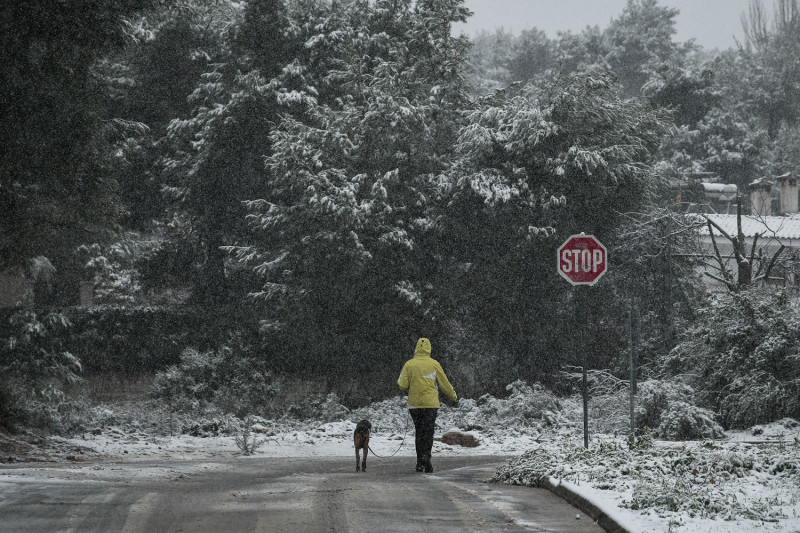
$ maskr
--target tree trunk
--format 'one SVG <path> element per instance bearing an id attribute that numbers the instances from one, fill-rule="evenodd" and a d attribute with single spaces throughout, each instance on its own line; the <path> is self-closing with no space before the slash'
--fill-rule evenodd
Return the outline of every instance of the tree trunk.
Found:
<path id="1" fill-rule="evenodd" d="M 225 253 L 221 248 L 222 244 L 222 240 L 220 236 L 212 233 L 206 236 L 205 246 L 206 260 L 192 295 L 195 302 L 204 305 L 216 305 L 224 302 L 227 292 L 227 283 L 224 264 Z"/>

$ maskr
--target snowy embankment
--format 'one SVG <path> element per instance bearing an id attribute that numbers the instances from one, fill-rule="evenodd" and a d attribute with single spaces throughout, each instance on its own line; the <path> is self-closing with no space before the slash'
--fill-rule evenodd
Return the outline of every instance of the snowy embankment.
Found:
<path id="1" fill-rule="evenodd" d="M 546 479 L 584 497 L 628 529 L 637 532 L 683 532 L 702 533 L 758 530 L 800 532 L 800 424 L 793 420 L 785 420 L 745 432 L 727 433 L 725 440 L 681 442 L 640 440 L 631 446 L 625 437 L 603 433 L 594 421 L 589 450 L 584 450 L 579 399 L 557 399 L 542 389 L 518 383 L 509 386 L 510 396 L 502 399 L 485 396 L 477 400 L 462 399 L 457 407 L 442 406 L 437 423 L 437 438 L 454 428 L 478 440 L 477 447 L 451 446 L 437 440 L 433 456 L 472 455 L 515 456 L 513 460 L 499 468 L 492 481 L 536 486 Z M 50 458 L 82 462 L 95 454 L 128 461 L 161 458 L 201 459 L 242 453 L 242 436 L 247 434 L 255 457 L 339 456 L 348 461 L 353 456 L 352 433 L 356 422 L 365 417 L 373 422 L 372 461 L 391 455 L 414 457 L 413 430 L 404 401 L 398 397 L 348 412 L 333 396 L 320 402 L 312 418 L 271 420 L 253 418 L 245 422 L 229 416 L 190 418 L 141 404 L 124 412 L 118 405 L 93 409 L 94 417 L 81 436 L 50 439 Z"/>
<path id="2" fill-rule="evenodd" d="M 773 424 L 767 427 L 774 438 L 745 441 L 747 433 L 739 433 L 726 440 L 682 443 L 658 441 L 631 446 L 622 438 L 594 438 L 588 450 L 574 439 L 540 443 L 498 470 L 493 481 L 539 487 L 547 477 L 552 484 L 563 484 L 604 510 L 631 531 L 644 532 L 659 531 L 724 532 L 758 530 L 800 531 L 800 432 L 794 420 Z"/>

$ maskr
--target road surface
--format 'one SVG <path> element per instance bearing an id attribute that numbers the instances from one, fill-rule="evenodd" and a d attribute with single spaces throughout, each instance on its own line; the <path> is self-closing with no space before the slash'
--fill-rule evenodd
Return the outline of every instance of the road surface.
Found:
<path id="1" fill-rule="evenodd" d="M 466 532 L 471 531 L 598 532 L 603 530 L 577 510 L 546 490 L 484 483 L 504 459 L 489 457 L 434 457 L 434 474 L 415 473 L 412 458 L 370 458 L 367 473 L 355 473 L 355 458 L 273 458 L 237 457 L 207 460 L 121 461 L 97 461 L 69 464 L 0 465 L 0 532 L 13 532 L 272 532 Z"/>

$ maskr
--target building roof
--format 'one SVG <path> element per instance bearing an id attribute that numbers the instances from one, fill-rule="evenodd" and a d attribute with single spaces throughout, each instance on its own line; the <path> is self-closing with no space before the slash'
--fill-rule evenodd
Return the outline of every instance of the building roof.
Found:
<path id="1" fill-rule="evenodd" d="M 708 183 L 703 182 L 702 185 L 706 199 L 714 199 L 722 201 L 731 201 L 735 199 L 738 193 L 738 188 L 736 184 Z"/>
<path id="2" fill-rule="evenodd" d="M 763 236 L 760 238 L 772 238 L 782 240 L 795 240 L 800 239 L 800 215 L 796 214 L 789 216 L 763 216 L 755 217 L 742 215 L 742 231 L 746 237 L 752 237 L 757 234 Z M 730 235 L 734 235 L 738 232 L 736 215 L 730 214 L 706 214 L 698 217 L 706 217 L 721 227 Z M 708 226 L 704 224 L 700 229 L 701 234 L 708 234 Z M 714 235 L 719 236 L 722 235 L 717 228 L 713 228 Z"/>

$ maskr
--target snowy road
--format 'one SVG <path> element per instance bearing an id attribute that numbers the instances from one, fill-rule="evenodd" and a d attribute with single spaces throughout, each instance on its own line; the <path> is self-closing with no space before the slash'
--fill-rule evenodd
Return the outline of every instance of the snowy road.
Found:
<path id="1" fill-rule="evenodd" d="M 378 531 L 501 531 L 595 532 L 603 530 L 547 490 L 484 483 L 503 459 L 491 457 L 437 457 L 434 475 L 416 474 L 408 457 L 382 458 L 370 457 L 368 472 L 357 474 L 348 458 L 263 458 L 245 457 L 205 460 L 178 460 L 9 465 L 0 466 L 0 528 L 3 532 L 30 531 L 214 532 L 227 531 L 357 532 Z"/>

